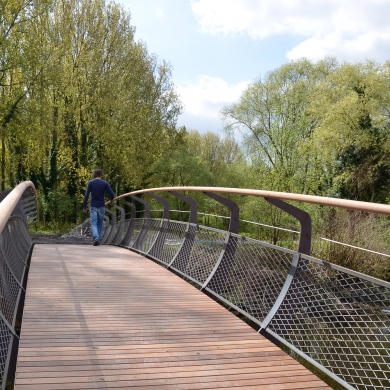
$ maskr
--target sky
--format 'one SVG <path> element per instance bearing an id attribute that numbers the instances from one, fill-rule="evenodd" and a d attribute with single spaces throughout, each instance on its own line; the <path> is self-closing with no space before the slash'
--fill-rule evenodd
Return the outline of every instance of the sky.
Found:
<path id="1" fill-rule="evenodd" d="M 355 62 L 373 60 L 382 63 L 390 58 L 390 0 L 162 0 L 115 0 L 131 13 L 132 24 L 136 29 L 135 39 L 146 44 L 149 51 L 172 65 L 172 80 L 185 108 L 178 120 L 178 125 L 197 130 L 203 133 L 208 131 L 221 132 L 223 127 L 220 111 L 223 106 L 238 101 L 242 92 L 252 83 L 284 64 L 304 57 L 314 62 L 329 56 L 335 57 L 341 62 Z"/>

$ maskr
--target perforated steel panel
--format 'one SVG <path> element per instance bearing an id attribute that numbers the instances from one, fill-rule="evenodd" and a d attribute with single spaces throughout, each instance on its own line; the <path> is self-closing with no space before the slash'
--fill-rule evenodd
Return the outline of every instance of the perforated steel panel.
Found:
<path id="1" fill-rule="evenodd" d="M 381 389 L 390 388 L 390 283 L 380 282 L 362 275 L 305 256 L 300 261 L 291 286 L 285 299 L 269 325 L 269 329 L 281 336 L 288 342 L 350 384 L 358 389 Z"/>
<path id="2" fill-rule="evenodd" d="M 161 224 L 160 224 L 158 233 L 156 236 L 156 238 L 148 250 L 147 254 L 152 257 L 156 259 L 159 259 L 162 255 L 164 244 L 167 234 L 169 222 L 168 220 L 161 220 Z"/>
<path id="3" fill-rule="evenodd" d="M 28 249 L 23 246 L 21 238 L 19 237 L 20 233 L 16 226 L 14 226 L 14 222 L 13 220 L 15 217 L 13 218 L 12 218 L 4 229 L 4 231 L 8 231 L 9 237 L 18 237 L 18 239 L 11 239 L 10 238 L 9 243 L 12 248 L 12 252 L 20 258 L 21 262 L 25 264 L 26 256 Z"/>

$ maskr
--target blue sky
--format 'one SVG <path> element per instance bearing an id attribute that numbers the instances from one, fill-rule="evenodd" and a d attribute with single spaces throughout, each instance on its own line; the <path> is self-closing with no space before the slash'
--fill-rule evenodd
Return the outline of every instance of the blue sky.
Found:
<path id="1" fill-rule="evenodd" d="M 210 131 L 219 132 L 223 126 L 219 112 L 224 105 L 238 100 L 242 91 L 252 82 L 274 69 L 292 60 L 305 57 L 315 62 L 327 56 L 334 56 L 340 61 L 358 62 L 368 59 L 383 62 L 390 58 L 390 24 L 388 20 L 390 13 L 390 0 L 196 0 L 117 0 L 131 13 L 132 23 L 136 28 L 136 40 L 145 41 L 149 51 L 173 65 L 172 78 L 184 106 L 184 111 L 177 124 L 203 132 Z"/>

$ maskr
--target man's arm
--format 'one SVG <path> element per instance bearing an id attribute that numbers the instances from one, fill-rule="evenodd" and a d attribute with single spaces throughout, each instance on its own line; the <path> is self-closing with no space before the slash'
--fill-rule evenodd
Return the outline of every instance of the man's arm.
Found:
<path id="1" fill-rule="evenodd" d="M 115 197 L 115 195 L 108 182 L 107 181 L 107 186 L 106 191 L 108 192 L 110 199 L 110 203 Z"/>
<path id="2" fill-rule="evenodd" d="M 87 210 L 87 203 L 90 192 L 90 184 L 88 183 L 86 191 L 84 198 L 83 206 L 83 210 L 86 214 Z"/>

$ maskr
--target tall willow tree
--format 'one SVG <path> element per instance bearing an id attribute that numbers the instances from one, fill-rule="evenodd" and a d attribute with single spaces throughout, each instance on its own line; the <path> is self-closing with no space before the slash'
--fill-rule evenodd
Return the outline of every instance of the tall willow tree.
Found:
<path id="1" fill-rule="evenodd" d="M 237 128 L 242 132 L 250 160 L 254 185 L 263 188 L 294 192 L 336 196 L 367 201 L 387 202 L 390 183 L 390 118 L 389 114 L 390 68 L 389 61 L 383 65 L 370 61 L 353 64 L 340 64 L 334 59 L 326 59 L 315 64 L 304 60 L 289 63 L 269 73 L 264 79 L 254 83 L 243 93 L 240 101 L 224 108 L 222 113 L 228 126 L 233 129 Z"/>
<path id="2" fill-rule="evenodd" d="M 384 66 L 371 61 L 361 63 L 340 65 L 322 82 L 318 84 L 316 92 L 313 96 L 312 107 L 319 124 L 315 131 L 314 144 L 321 152 L 323 161 L 333 167 L 332 188 L 332 194 L 340 197 L 375 202 L 387 202 L 390 179 L 390 124 L 388 112 L 389 103 L 390 79 L 388 69 L 388 64 Z"/>
<path id="3" fill-rule="evenodd" d="M 240 129 L 253 166 L 257 171 L 262 184 L 275 190 L 284 191 L 296 191 L 305 193 L 311 191 L 309 178 L 310 164 L 314 163 L 316 156 L 310 155 L 307 142 L 310 138 L 317 123 L 311 113 L 311 98 L 318 80 L 324 79 L 334 66 L 333 61 L 327 60 L 315 65 L 306 60 L 300 60 L 285 65 L 271 72 L 264 78 L 250 85 L 237 103 L 227 106 L 222 110 L 222 114 L 229 128 Z"/>

